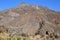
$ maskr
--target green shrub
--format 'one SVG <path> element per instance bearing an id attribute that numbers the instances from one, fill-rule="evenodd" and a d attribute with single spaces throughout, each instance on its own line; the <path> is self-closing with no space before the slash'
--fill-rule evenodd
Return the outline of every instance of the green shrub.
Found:
<path id="1" fill-rule="evenodd" d="M 21 37 L 16 36 L 12 36 L 14 37 L 10 39 L 13 40 L 23 40 L 23 37 L 19 36 Z"/>

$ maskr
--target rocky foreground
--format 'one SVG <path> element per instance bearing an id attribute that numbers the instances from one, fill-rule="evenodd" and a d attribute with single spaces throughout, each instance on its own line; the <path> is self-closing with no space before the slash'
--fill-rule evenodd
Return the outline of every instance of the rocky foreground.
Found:
<path id="1" fill-rule="evenodd" d="M 58 12 L 51 10 L 46 7 L 39 6 L 37 5 L 30 5 L 22 3 L 22 4 L 14 8 L 9 9 L 1 11 L 0 12 L 0 40 L 60 40 L 60 12 Z M 18 39 L 19 38 L 21 39 Z"/>

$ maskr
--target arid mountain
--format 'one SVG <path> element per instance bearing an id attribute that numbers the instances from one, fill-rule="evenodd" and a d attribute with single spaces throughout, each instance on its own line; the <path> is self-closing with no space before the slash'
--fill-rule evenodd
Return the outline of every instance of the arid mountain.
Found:
<path id="1" fill-rule="evenodd" d="M 17 7 L 5 10 L 1 11 L 0 14 L 0 28 L 1 26 L 0 30 L 1 28 L 0 33 L 2 32 L 6 32 L 10 33 L 11 36 L 15 35 L 19 35 L 17 36 L 25 34 L 23 35 L 30 35 L 28 36 L 34 35 L 32 36 L 40 34 L 38 35 L 45 35 L 43 36 L 47 35 L 51 37 L 53 37 L 53 36 L 57 38 L 58 36 L 58 39 L 57 40 L 59 39 L 60 35 L 60 12 L 57 12 L 49 9 L 45 7 L 34 5 L 22 4 L 18 6 Z M 50 39 L 49 39 L 47 40 L 52 40 Z M 51 35 L 54 34 L 56 35 Z"/>

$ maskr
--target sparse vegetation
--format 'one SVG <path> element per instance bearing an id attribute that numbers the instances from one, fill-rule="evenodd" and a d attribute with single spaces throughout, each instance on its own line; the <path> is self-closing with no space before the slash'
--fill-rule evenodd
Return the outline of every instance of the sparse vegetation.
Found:
<path id="1" fill-rule="evenodd" d="M 0 40 L 7 40 L 7 39 L 9 36 L 9 34 L 4 32 L 5 33 L 0 33 Z"/>
<path id="2" fill-rule="evenodd" d="M 27 36 L 29 37 L 25 36 L 27 37 L 19 36 L 14 35 L 13 37 L 8 36 L 10 35 L 7 33 L 0 33 L 0 40 L 50 40 L 48 39 L 53 40 L 55 40 L 56 39 L 54 35 L 51 36 L 53 37 L 50 37 L 51 35 L 50 36 L 48 35 L 43 36 L 43 37 L 39 35 L 31 36 Z M 7 39 L 10 37 L 11 39 Z"/>

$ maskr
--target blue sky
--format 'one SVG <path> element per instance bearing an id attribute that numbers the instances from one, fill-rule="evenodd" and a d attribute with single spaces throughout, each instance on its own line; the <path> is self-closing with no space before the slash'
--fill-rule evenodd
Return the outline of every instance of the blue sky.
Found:
<path id="1" fill-rule="evenodd" d="M 2 10 L 12 8 L 19 5 L 20 4 L 22 3 L 20 2 L 26 2 L 28 4 L 41 5 L 49 8 L 56 11 L 60 11 L 60 0 L 0 0 L 0 10 Z"/>

